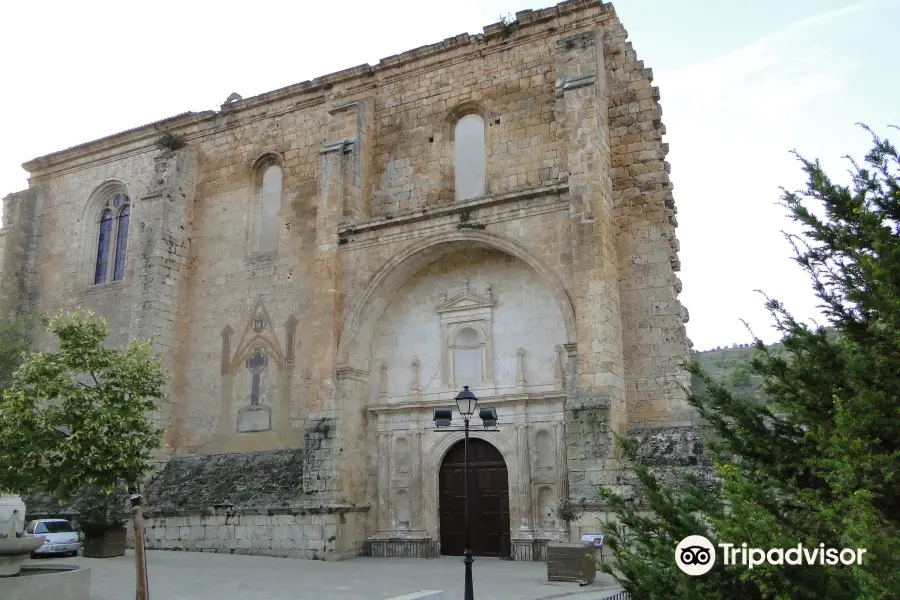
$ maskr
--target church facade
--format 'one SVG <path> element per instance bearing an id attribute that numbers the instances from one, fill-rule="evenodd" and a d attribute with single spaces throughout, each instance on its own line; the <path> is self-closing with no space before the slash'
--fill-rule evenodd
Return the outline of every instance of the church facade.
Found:
<path id="1" fill-rule="evenodd" d="M 89 309 L 107 318 L 113 346 L 152 336 L 171 370 L 170 394 L 154 417 L 167 429 L 160 470 L 147 487 L 148 547 L 336 559 L 361 554 L 421 556 L 462 553 L 462 433 L 436 430 L 432 410 L 454 405 L 454 397 L 465 384 L 500 417 L 496 432 L 472 423 L 473 544 L 477 554 L 541 560 L 548 543 L 597 529 L 597 487 L 628 485 L 613 434 L 682 441 L 691 421 L 680 385 L 687 384 L 687 313 L 681 305 L 675 211 L 658 93 L 610 3 L 572 0 L 437 43 L 251 98 L 233 95 L 216 111 L 184 114 L 29 161 L 29 188 L 4 199 L 2 286 L 22 292 L 34 311 Z M 579 517 L 564 508 L 583 501 L 587 511 Z"/>

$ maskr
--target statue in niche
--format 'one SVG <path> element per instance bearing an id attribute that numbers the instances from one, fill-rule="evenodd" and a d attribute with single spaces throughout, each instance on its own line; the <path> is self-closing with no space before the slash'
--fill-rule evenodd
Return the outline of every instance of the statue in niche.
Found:
<path id="1" fill-rule="evenodd" d="M 268 358 L 262 346 L 255 346 L 246 360 L 244 365 L 251 374 L 251 380 L 249 404 L 238 412 L 237 428 L 238 432 L 263 431 L 271 428 L 271 413 L 268 407 L 260 404 L 262 376 L 268 365 Z"/>

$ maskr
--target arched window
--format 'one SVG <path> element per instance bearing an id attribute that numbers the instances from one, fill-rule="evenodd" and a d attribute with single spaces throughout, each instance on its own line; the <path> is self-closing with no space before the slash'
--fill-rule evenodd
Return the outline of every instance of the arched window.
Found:
<path id="1" fill-rule="evenodd" d="M 282 168 L 275 164 L 269 164 L 262 172 L 260 191 L 260 205 L 258 227 L 258 252 L 270 252 L 277 249 L 280 231 L 280 225 L 279 218 L 281 203 L 283 176 Z"/>
<path id="2" fill-rule="evenodd" d="M 465 327 L 458 332 L 453 342 L 454 364 L 454 372 L 457 387 L 468 385 L 474 388 L 480 385 L 483 379 L 482 374 L 483 354 L 482 350 L 484 345 L 477 331 L 470 327 Z"/>
<path id="3" fill-rule="evenodd" d="M 110 280 L 117 281 L 124 279 L 127 249 L 128 228 L 130 216 L 130 202 L 127 195 L 119 193 L 112 196 L 105 204 L 100 215 L 93 283 L 98 284 L 105 283 Z M 110 260 L 112 252 L 112 268 L 110 273 Z"/>
<path id="4" fill-rule="evenodd" d="M 94 284 L 104 283 L 106 280 L 111 239 L 112 237 L 112 211 L 107 209 L 103 211 L 100 220 L 98 247 L 95 268 Z"/>
<path id="5" fill-rule="evenodd" d="M 484 195 L 485 191 L 485 134 L 484 121 L 479 114 L 467 114 L 457 121 L 454 131 L 454 185 L 456 201 L 462 201 Z"/>
<path id="6" fill-rule="evenodd" d="M 123 280 L 127 245 L 128 230 L 130 213 L 130 205 L 126 204 L 119 210 L 116 239 L 116 249 L 113 276 L 113 281 Z"/>

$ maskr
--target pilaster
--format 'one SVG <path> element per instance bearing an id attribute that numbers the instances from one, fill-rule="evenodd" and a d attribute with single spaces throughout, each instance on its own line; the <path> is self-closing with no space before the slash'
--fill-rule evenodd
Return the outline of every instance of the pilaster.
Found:
<path id="1" fill-rule="evenodd" d="M 29 282 L 29 273 L 33 268 L 36 247 L 34 249 L 37 223 L 38 196 L 34 188 L 7 195 L 3 200 L 2 225 L 0 232 L 0 302 L 12 294 L 17 294 L 22 302 L 28 305 L 31 299 L 31 286 Z"/>
<path id="2" fill-rule="evenodd" d="M 578 496 L 593 497 L 595 487 L 604 481 L 603 459 L 614 457 L 615 449 L 609 427 L 623 433 L 625 429 L 622 341 L 622 323 L 620 314 L 617 263 L 612 212 L 612 187 L 609 175 L 610 153 L 608 141 L 606 74 L 603 61 L 603 48 L 598 30 L 592 30 L 556 41 L 557 70 L 556 79 L 557 117 L 562 126 L 571 202 L 569 228 L 572 258 L 572 294 L 576 317 L 577 351 L 572 386 L 567 386 L 566 416 L 569 480 Z"/>
<path id="3" fill-rule="evenodd" d="M 138 199 L 133 215 L 138 216 L 137 242 L 134 255 L 132 298 L 129 339 L 147 339 L 155 336 L 154 348 L 166 363 L 171 375 L 169 400 L 161 403 L 156 419 L 161 425 L 168 426 L 166 441 L 173 452 L 180 446 L 180 426 L 178 419 L 179 392 L 184 375 L 184 368 L 187 348 L 183 308 L 186 300 L 188 271 L 187 264 L 190 247 L 191 224 L 196 183 L 196 156 L 191 146 L 180 150 L 164 153 L 155 158 L 154 174 L 146 195 Z"/>

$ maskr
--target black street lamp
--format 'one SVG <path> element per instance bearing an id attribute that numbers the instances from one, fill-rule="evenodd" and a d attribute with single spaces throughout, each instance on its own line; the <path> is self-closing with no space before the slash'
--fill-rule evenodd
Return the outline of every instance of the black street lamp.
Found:
<path id="1" fill-rule="evenodd" d="M 474 561 L 471 549 L 471 537 L 469 511 L 469 461 L 468 448 L 470 420 L 474 414 L 478 400 L 467 384 L 455 398 L 458 410 L 464 421 L 464 498 L 465 506 L 464 511 L 465 545 L 464 555 L 465 575 L 464 600 L 474 600 L 472 572 L 472 565 Z M 452 420 L 452 408 L 436 408 L 434 412 L 434 421 L 438 428 L 450 427 Z M 485 430 L 497 425 L 497 413 L 494 407 L 480 409 L 479 416 L 482 420 Z M 448 429 L 444 431 L 459 431 L 459 429 Z"/>

